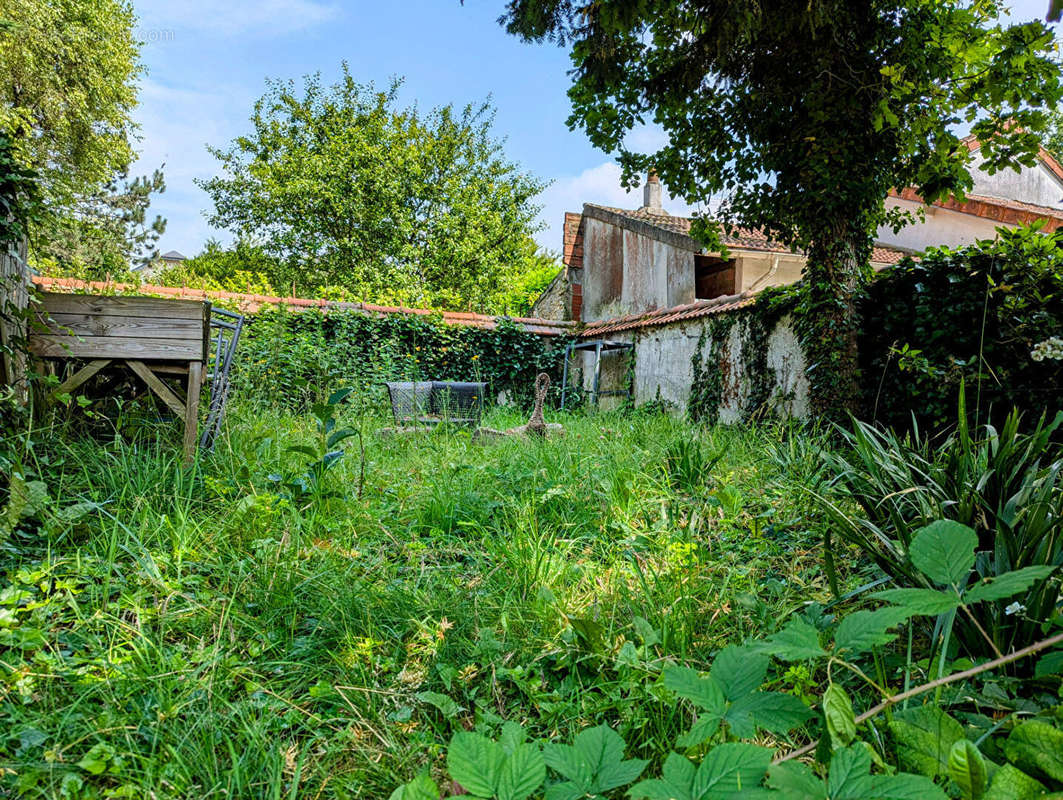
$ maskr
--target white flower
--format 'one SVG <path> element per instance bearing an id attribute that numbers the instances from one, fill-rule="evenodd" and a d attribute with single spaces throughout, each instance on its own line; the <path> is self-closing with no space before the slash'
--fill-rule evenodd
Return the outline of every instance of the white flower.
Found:
<path id="1" fill-rule="evenodd" d="M 1051 337 L 1035 345 L 1031 352 L 1031 358 L 1038 363 L 1046 359 L 1057 360 L 1063 360 L 1063 338 L 1057 337 Z"/>
<path id="2" fill-rule="evenodd" d="M 1006 607 L 1005 610 L 1006 615 L 1012 615 L 1026 611 L 1026 607 L 1020 603 L 1016 601 Z"/>

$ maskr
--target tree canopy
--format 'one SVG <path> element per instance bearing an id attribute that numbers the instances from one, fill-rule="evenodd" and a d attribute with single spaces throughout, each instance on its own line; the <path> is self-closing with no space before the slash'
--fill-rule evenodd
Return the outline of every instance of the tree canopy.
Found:
<path id="1" fill-rule="evenodd" d="M 398 106 L 399 80 L 382 90 L 356 82 L 344 63 L 339 82 L 325 86 L 319 74 L 304 77 L 301 87 L 290 81 L 270 81 L 267 93 L 254 105 L 250 132 L 223 149 L 211 148 L 224 173 L 201 183 L 215 205 L 211 222 L 257 244 L 279 261 L 282 271 L 269 277 L 277 285 L 303 292 L 338 286 L 367 300 L 435 305 L 481 310 L 506 291 L 525 266 L 538 208 L 532 200 L 545 185 L 504 157 L 501 142 L 492 135 L 493 110 L 488 103 L 457 109 L 449 104 L 426 112 Z"/>
<path id="2" fill-rule="evenodd" d="M 722 0 L 581 3 L 570 0 L 511 0 L 502 20 L 510 32 L 532 41 L 549 39 L 570 47 L 574 70 L 570 126 L 583 128 L 596 146 L 618 154 L 627 182 L 646 169 L 655 169 L 674 192 L 694 204 L 722 194 L 721 223 L 761 228 L 775 239 L 808 251 L 805 344 L 811 355 L 814 398 L 822 411 L 856 407 L 855 300 L 878 225 L 905 221 L 888 215 L 884 201 L 891 186 L 914 186 L 927 201 L 969 190 L 971 153 L 959 133 L 967 125 L 976 136 L 989 171 L 1034 162 L 1046 113 L 1060 97 L 1060 75 L 1052 32 L 1041 22 L 1003 24 L 1003 5 L 993 0 L 813 0 L 809 2 Z M 630 149 L 626 133 L 649 122 L 668 133 L 668 143 L 651 154 Z M 710 244 L 716 241 L 714 225 L 703 219 L 695 229 Z"/>
<path id="3" fill-rule="evenodd" d="M 0 127 L 19 139 L 26 165 L 38 171 L 44 193 L 51 203 L 67 201 L 75 192 L 91 192 L 123 172 L 132 159 L 135 128 L 130 116 L 137 103 L 136 81 L 143 71 L 134 32 L 135 18 L 131 3 L 121 0 L 0 0 Z"/>

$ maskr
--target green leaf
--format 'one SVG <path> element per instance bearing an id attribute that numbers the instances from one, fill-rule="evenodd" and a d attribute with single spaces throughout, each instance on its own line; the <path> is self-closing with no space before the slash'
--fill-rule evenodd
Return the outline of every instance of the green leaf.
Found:
<path id="1" fill-rule="evenodd" d="M 964 738 L 963 731 L 959 723 L 939 708 L 929 704 L 897 712 L 888 724 L 897 746 L 898 762 L 903 769 L 933 778 L 948 774 L 948 758 L 954 744 Z"/>
<path id="2" fill-rule="evenodd" d="M 705 714 L 698 717 L 691 729 L 676 740 L 676 746 L 685 748 L 702 744 L 714 735 L 719 728 L 722 716 Z"/>
<path id="3" fill-rule="evenodd" d="M 710 670 L 710 678 L 716 682 L 727 700 L 732 702 L 752 692 L 764 683 L 769 663 L 768 656 L 750 647 L 730 645 L 721 650 L 714 660 Z"/>
<path id="4" fill-rule="evenodd" d="M 115 756 L 115 751 L 113 747 L 104 743 L 95 744 L 75 765 L 93 775 L 99 775 L 106 771 L 108 766 Z"/>
<path id="5" fill-rule="evenodd" d="M 446 695 L 429 691 L 418 692 L 416 696 L 419 701 L 430 704 L 439 710 L 448 719 L 455 717 L 463 710 L 454 700 Z"/>
<path id="6" fill-rule="evenodd" d="M 980 800 L 988 785 L 986 762 L 976 745 L 968 740 L 964 739 L 954 743 L 950 751 L 947 762 L 947 772 L 949 777 L 960 789 L 963 800 Z"/>
<path id="7" fill-rule="evenodd" d="M 729 722 L 734 718 L 748 714 L 756 726 L 773 733 L 784 734 L 806 722 L 815 715 L 799 698 L 789 694 L 777 692 L 754 692 L 734 702 L 723 718 Z M 735 730 L 736 735 L 744 737 Z"/>
<path id="8" fill-rule="evenodd" d="M 692 787 L 696 773 L 696 768 L 689 760 L 675 753 L 670 753 L 664 763 L 661 778 L 643 780 L 628 790 L 627 795 L 634 800 L 642 798 L 649 800 L 692 800 Z"/>
<path id="9" fill-rule="evenodd" d="M 421 774 L 413 780 L 394 790 L 389 797 L 389 800 L 440 800 L 440 795 L 438 787 L 432 779 L 426 774 Z"/>
<path id="10" fill-rule="evenodd" d="M 896 775 L 877 775 L 871 776 L 871 796 L 877 800 L 948 800 L 948 796 L 944 790 L 927 777 L 909 774 L 900 774 Z"/>
<path id="11" fill-rule="evenodd" d="M 498 800 L 525 800 L 540 788 L 545 780 L 546 774 L 545 762 L 541 750 L 535 744 L 520 744 L 515 747 L 511 755 L 506 758 L 500 771 L 497 789 Z"/>
<path id="12" fill-rule="evenodd" d="M 327 446 L 329 449 L 333 448 L 339 443 L 347 439 L 360 434 L 358 430 L 348 428 L 344 428 L 332 432 L 328 437 L 326 441 Z"/>
<path id="13" fill-rule="evenodd" d="M 1038 660 L 1035 670 L 1036 677 L 1054 676 L 1063 673 L 1063 650 L 1055 650 L 1047 654 Z"/>
<path id="14" fill-rule="evenodd" d="M 666 688 L 683 698 L 689 700 L 697 706 L 713 715 L 722 716 L 725 708 L 726 702 L 722 689 L 716 680 L 711 677 L 702 677 L 694 670 L 688 667 L 668 666 L 663 673 L 663 681 Z"/>
<path id="15" fill-rule="evenodd" d="M 835 650 L 840 651 L 849 651 L 852 656 L 869 650 L 873 647 L 886 644 L 896 638 L 896 634 L 888 632 L 890 628 L 895 627 L 908 619 L 911 613 L 905 609 L 896 607 L 888 607 L 872 611 L 864 610 L 850 614 L 842 619 L 835 634 Z"/>
<path id="16" fill-rule="evenodd" d="M 331 393 L 327 400 L 327 406 L 334 406 L 341 402 L 354 392 L 354 387 L 347 387 L 335 391 Z"/>
<path id="17" fill-rule="evenodd" d="M 501 746 L 479 734 L 462 731 L 455 734 L 451 741 L 446 758 L 450 776 L 472 794 L 485 798 L 491 798 L 495 793 L 504 756 Z"/>
<path id="18" fill-rule="evenodd" d="M 959 607 L 961 598 L 953 591 L 941 591 L 933 589 L 913 588 L 903 588 L 883 591 L 873 594 L 873 598 L 885 601 L 905 609 L 913 615 L 936 615 L 947 612 Z"/>
<path id="19" fill-rule="evenodd" d="M 919 530 L 912 541 L 909 554 L 912 564 L 937 584 L 962 585 L 974 564 L 978 540 L 975 531 L 966 525 L 950 520 L 939 520 Z"/>
<path id="20" fill-rule="evenodd" d="M 863 748 L 849 747 L 837 750 L 831 757 L 827 785 L 829 797 L 833 800 L 865 800 L 872 797 L 870 772 L 871 764 L 871 757 Z"/>
<path id="21" fill-rule="evenodd" d="M 692 798 L 706 798 L 724 795 L 728 793 L 744 793 L 759 787 L 770 765 L 774 750 L 746 743 L 724 743 L 710 750 L 698 768 L 693 781 L 691 794 Z"/>
<path id="22" fill-rule="evenodd" d="M 573 745 L 547 745 L 544 754 L 545 763 L 570 781 L 584 794 L 600 794 L 627 784 L 636 779 L 646 767 L 647 761 L 623 758 L 625 744 L 622 738 L 605 724 L 582 731 L 576 736 Z"/>
<path id="23" fill-rule="evenodd" d="M 1038 781 L 1011 764 L 1005 764 L 994 773 L 989 789 L 982 800 L 1033 800 L 1042 796 L 1045 792 L 1045 786 Z"/>
<path id="24" fill-rule="evenodd" d="M 1009 761 L 1017 767 L 1037 778 L 1046 778 L 1063 783 L 1063 731 L 1039 720 L 1031 720 L 1018 725 L 1009 735 L 1004 746 L 1004 751 Z"/>
<path id="25" fill-rule="evenodd" d="M 819 632 L 811 625 L 801 617 L 794 616 L 784 628 L 766 639 L 757 649 L 784 661 L 798 661 L 821 657 L 827 655 L 819 641 Z"/>
<path id="26" fill-rule="evenodd" d="M 982 582 L 968 589 L 963 596 L 966 603 L 972 603 L 1004 599 L 1025 591 L 1038 582 L 1048 577 L 1057 569 L 1053 566 L 1032 566 L 1002 574 L 993 579 Z"/>
<path id="27" fill-rule="evenodd" d="M 812 772 L 808 766 L 796 761 L 789 761 L 779 764 L 773 765 L 768 769 L 767 785 L 772 788 L 778 790 L 784 800 L 828 800 L 825 784 Z"/>
<path id="28" fill-rule="evenodd" d="M 824 693 L 822 702 L 826 725 L 832 748 L 836 750 L 841 747 L 846 747 L 851 744 L 856 735 L 855 715 L 849 696 L 842 687 L 832 682 Z"/>

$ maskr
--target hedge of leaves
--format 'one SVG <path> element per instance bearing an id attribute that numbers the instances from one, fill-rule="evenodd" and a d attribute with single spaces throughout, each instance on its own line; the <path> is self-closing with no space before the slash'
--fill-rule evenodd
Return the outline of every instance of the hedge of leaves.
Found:
<path id="1" fill-rule="evenodd" d="M 1063 334 L 1063 231 L 1047 236 L 1033 228 L 1002 232 L 999 238 L 956 250 L 941 248 L 928 250 L 919 261 L 907 260 L 872 281 L 862 306 L 863 321 L 860 344 L 865 416 L 901 428 L 911 424 L 912 413 L 923 426 L 935 429 L 955 423 L 959 386 L 966 382 L 968 411 L 984 420 L 1000 421 L 1013 406 L 1034 416 L 1058 411 L 1063 390 L 1063 360 L 1055 359 L 1050 340 Z"/>
<path id="2" fill-rule="evenodd" d="M 565 338 L 533 335 L 506 320 L 492 330 L 446 325 L 438 317 L 400 316 L 372 317 L 358 312 L 313 310 L 293 312 L 282 310 L 266 310 L 248 318 L 234 369 L 234 389 L 238 394 L 255 401 L 301 408 L 340 387 L 355 386 L 370 389 L 386 380 L 446 380 L 487 382 L 492 396 L 505 392 L 518 403 L 530 399 L 536 374 L 543 370 L 552 376 L 554 394 L 559 393 Z"/>

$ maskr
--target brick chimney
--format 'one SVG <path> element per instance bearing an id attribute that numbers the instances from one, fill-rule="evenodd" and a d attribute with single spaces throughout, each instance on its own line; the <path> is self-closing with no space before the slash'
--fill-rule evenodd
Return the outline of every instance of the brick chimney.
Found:
<path id="1" fill-rule="evenodd" d="M 644 187 L 644 201 L 643 206 L 640 210 L 654 214 L 667 214 L 662 207 L 662 191 L 659 179 L 655 171 L 651 170 L 648 174 Z"/>

